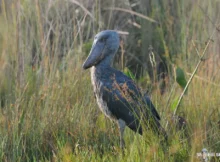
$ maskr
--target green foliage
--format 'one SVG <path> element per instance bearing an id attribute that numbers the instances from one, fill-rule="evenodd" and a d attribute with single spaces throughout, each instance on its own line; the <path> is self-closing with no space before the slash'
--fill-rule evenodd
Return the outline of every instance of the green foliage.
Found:
<path id="1" fill-rule="evenodd" d="M 220 104 L 219 81 L 220 83 L 219 64 L 219 58 L 215 55 L 219 53 L 219 41 L 218 34 L 214 37 L 207 54 L 209 59 L 205 60 L 203 66 L 198 71 L 198 76 L 192 81 L 190 89 L 180 108 L 186 115 L 188 134 L 181 136 L 185 134 L 185 130 L 176 130 L 169 118 L 171 111 L 175 109 L 180 91 L 174 87 L 174 83 L 171 64 L 177 64 L 183 68 L 176 71 L 177 76 L 176 81 L 183 87 L 186 82 L 184 72 L 191 72 L 199 58 L 196 51 L 202 51 L 215 24 L 219 24 L 219 0 L 205 1 L 176 1 L 172 0 L 156 1 L 145 0 L 129 1 L 115 0 L 103 1 L 65 1 L 59 0 L 53 1 L 37 0 L 33 1 L 1 0 L 0 5 L 0 119 L 0 161 L 145 161 L 197 161 L 196 153 L 201 151 L 204 146 L 209 150 L 214 152 L 220 150 L 219 124 L 220 112 L 218 108 Z M 137 76 L 137 82 L 146 85 L 150 85 L 150 80 L 153 75 L 154 69 L 148 62 L 148 46 L 152 45 L 155 56 L 156 62 L 163 61 L 168 64 L 169 77 L 166 91 L 162 97 L 154 91 L 151 95 L 153 102 L 157 107 L 162 119 L 160 123 L 164 126 L 168 123 L 166 130 L 169 136 L 169 144 L 163 148 L 155 135 L 149 131 L 144 132 L 143 136 L 138 135 L 126 128 L 125 133 L 126 148 L 123 152 L 119 147 L 118 128 L 99 111 L 92 90 L 89 71 L 82 71 L 82 64 L 92 45 L 92 39 L 95 34 L 102 29 L 116 29 L 129 32 L 129 36 L 121 35 L 124 42 L 121 46 L 115 61 L 117 67 L 126 67 L 123 72 L 133 79 Z M 131 12 L 138 12 L 153 19 L 158 23 L 153 23 L 129 13 L 114 9 L 114 7 L 125 8 Z"/>
<path id="2" fill-rule="evenodd" d="M 182 89 L 184 89 L 187 83 L 187 81 L 185 77 L 184 71 L 179 67 L 177 67 L 175 73 L 176 71 L 176 81 Z"/>
<path id="3" fill-rule="evenodd" d="M 124 75 L 126 75 L 132 79 L 135 80 L 135 77 L 133 73 L 126 67 L 125 67 L 123 72 L 126 74 Z"/>
<path id="4" fill-rule="evenodd" d="M 170 107 L 172 111 L 174 111 L 178 103 L 179 98 L 177 97 L 173 99 Z"/>

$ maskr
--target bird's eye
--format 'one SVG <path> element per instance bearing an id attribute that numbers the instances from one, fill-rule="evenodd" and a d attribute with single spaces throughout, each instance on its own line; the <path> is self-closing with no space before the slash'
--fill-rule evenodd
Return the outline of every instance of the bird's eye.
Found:
<path id="1" fill-rule="evenodd" d="M 106 38 L 102 38 L 98 40 L 101 42 L 105 42 L 106 40 Z"/>

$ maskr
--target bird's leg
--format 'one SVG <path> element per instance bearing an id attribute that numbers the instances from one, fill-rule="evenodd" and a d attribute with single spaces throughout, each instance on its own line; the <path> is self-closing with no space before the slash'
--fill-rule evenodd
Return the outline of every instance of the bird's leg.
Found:
<path id="1" fill-rule="evenodd" d="M 123 137 L 124 131 L 126 124 L 122 119 L 119 119 L 118 122 L 119 129 L 120 135 L 120 147 L 123 149 L 125 147 L 125 143 Z"/>

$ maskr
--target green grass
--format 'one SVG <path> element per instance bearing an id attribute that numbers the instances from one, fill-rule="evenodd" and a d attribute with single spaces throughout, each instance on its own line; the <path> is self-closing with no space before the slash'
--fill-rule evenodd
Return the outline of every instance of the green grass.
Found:
<path id="1" fill-rule="evenodd" d="M 179 130 L 175 128 L 175 124 L 171 116 L 182 90 L 175 81 L 173 65 L 181 67 L 184 71 L 187 79 L 189 78 L 199 60 L 196 50 L 201 55 L 211 34 L 219 24 L 220 16 L 220 5 L 218 0 L 208 1 L 193 1 L 187 0 L 183 3 L 178 2 L 173 6 L 166 1 L 159 5 L 156 1 L 151 4 L 151 10 L 142 13 L 159 22 L 160 26 L 155 27 L 139 17 L 134 20 L 141 25 L 141 29 L 125 23 L 127 19 L 131 19 L 130 15 L 121 11 L 108 10 L 103 8 L 112 7 L 124 8 L 131 10 L 123 1 L 113 1 L 105 2 L 96 0 L 93 6 L 85 1 L 74 1 L 70 2 L 58 0 L 54 1 L 35 0 L 30 2 L 25 0 L 16 1 L 12 0 L 2 0 L 0 14 L 0 145 L 0 161 L 127 161 L 199 161 L 196 155 L 205 147 L 211 152 L 220 152 L 220 129 L 219 125 L 220 119 L 220 93 L 219 36 L 218 29 L 206 52 L 205 59 L 201 64 L 188 89 L 188 93 L 184 96 L 176 114 L 184 117 L 187 121 L 186 130 Z M 160 145 L 159 139 L 151 132 L 145 132 L 143 136 L 134 133 L 126 127 L 125 134 L 126 149 L 122 151 L 119 146 L 119 134 L 117 126 L 104 116 L 99 110 L 93 95 L 89 71 L 82 70 L 82 64 L 86 57 L 91 46 L 92 38 L 97 32 L 107 28 L 128 31 L 129 36 L 123 36 L 125 56 L 120 48 L 115 65 L 119 70 L 124 70 L 124 64 L 134 72 L 139 71 L 128 63 L 140 59 L 144 65 L 147 58 L 146 49 L 150 43 L 155 49 L 155 53 L 165 58 L 170 72 L 166 92 L 161 96 L 157 89 L 157 84 L 152 84 L 151 98 L 162 118 L 161 122 L 169 136 L 169 145 L 164 148 Z M 148 69 L 143 68 L 140 76 L 135 80 L 145 90 L 150 84 Z M 151 38 L 147 38 L 146 30 Z"/>

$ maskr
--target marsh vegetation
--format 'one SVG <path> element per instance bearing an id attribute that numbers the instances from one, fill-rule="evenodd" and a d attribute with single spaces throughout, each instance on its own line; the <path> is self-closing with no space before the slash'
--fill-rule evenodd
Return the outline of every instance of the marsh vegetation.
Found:
<path id="1" fill-rule="evenodd" d="M 0 0 L 0 136 L 0 161 L 156 161 L 200 161 L 197 155 L 204 147 L 210 152 L 220 152 L 220 43 L 220 0 L 214 0 L 158 0 L 154 1 L 148 0 L 111 0 L 107 1 L 97 0 Z M 161 123 L 168 133 L 169 143 L 165 152 L 161 147 L 157 137 L 150 132 L 140 136 L 127 129 L 125 131 L 126 148 L 122 152 L 119 146 L 118 129 L 116 125 L 108 120 L 104 116 L 98 109 L 92 90 L 89 71 L 83 71 L 82 64 L 89 52 L 94 35 L 104 29 L 112 29 L 120 31 L 121 41 L 120 48 L 115 59 L 115 67 L 133 78 L 139 86 L 150 95 L 162 119 Z M 178 101 L 188 80 L 193 75 L 192 79 L 179 105 Z M 176 122 L 183 118 L 185 124 L 176 126 Z M 212 157 L 212 161 L 217 161 L 220 157 Z M 178 117 L 173 118 L 174 111 Z M 198 70 L 194 70 L 199 63 Z"/>

